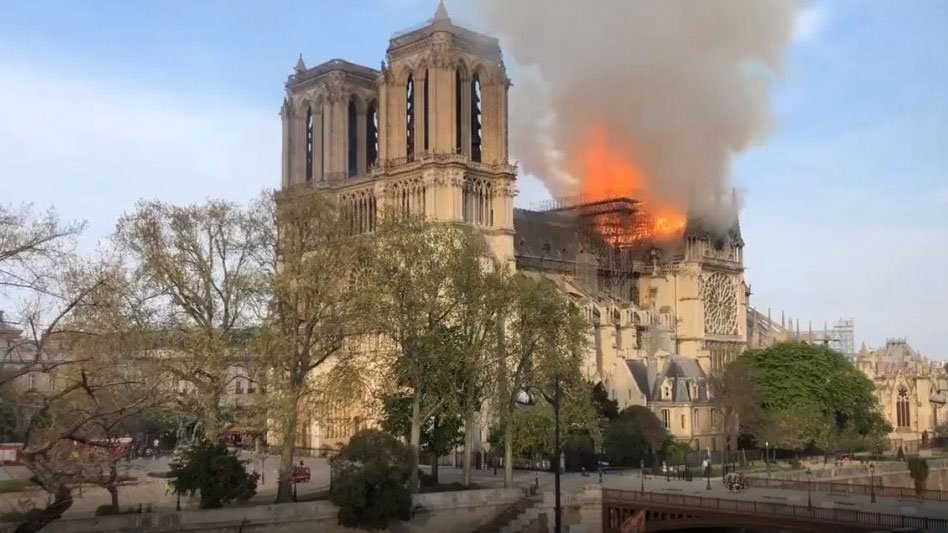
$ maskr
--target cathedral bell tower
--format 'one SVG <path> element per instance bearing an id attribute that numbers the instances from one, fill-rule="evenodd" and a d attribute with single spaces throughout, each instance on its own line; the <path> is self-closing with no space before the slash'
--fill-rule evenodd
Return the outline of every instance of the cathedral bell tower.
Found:
<path id="1" fill-rule="evenodd" d="M 343 214 L 351 220 L 354 232 L 372 231 L 385 210 L 424 216 L 429 220 L 474 225 L 484 234 L 497 261 L 513 264 L 513 200 L 517 167 L 508 164 L 507 92 L 510 85 L 497 39 L 454 25 L 442 1 L 432 19 L 424 26 L 396 35 L 389 43 L 386 60 L 378 71 L 336 59 L 307 70 L 301 59 L 287 84 L 288 95 L 282 113 L 284 121 L 284 189 L 306 186 L 325 187 L 337 192 Z"/>

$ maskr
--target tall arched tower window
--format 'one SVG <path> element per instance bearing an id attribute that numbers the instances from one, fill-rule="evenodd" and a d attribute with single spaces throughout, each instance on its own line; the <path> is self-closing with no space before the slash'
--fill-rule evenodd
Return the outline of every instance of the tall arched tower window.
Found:
<path id="1" fill-rule="evenodd" d="M 358 133 L 357 110 L 356 105 L 354 100 L 350 99 L 348 105 L 348 122 L 347 126 L 348 140 L 348 177 L 356 176 L 358 172 Z"/>
<path id="2" fill-rule="evenodd" d="M 455 69 L 455 93 L 454 97 L 455 101 L 455 152 L 459 154 L 463 153 L 462 148 L 463 141 L 462 140 L 462 102 L 461 73 L 459 69 Z"/>
<path id="3" fill-rule="evenodd" d="M 899 388 L 896 404 L 897 410 L 897 427 L 902 428 L 910 427 L 910 409 L 908 393 L 907 389 L 904 386 Z"/>
<path id="4" fill-rule="evenodd" d="M 374 99 L 367 107 L 366 118 L 366 164 L 369 169 L 377 164 L 378 152 L 378 118 L 377 103 Z"/>
<path id="5" fill-rule="evenodd" d="M 413 102 L 414 92 L 414 84 L 412 76 L 409 74 L 406 84 L 406 155 L 409 161 L 413 159 L 414 149 L 414 106 Z"/>
<path id="6" fill-rule="evenodd" d="M 429 94 L 429 80 L 430 72 L 426 70 L 423 91 L 423 101 L 424 123 L 424 133 L 423 146 L 425 151 L 428 151 L 429 147 L 429 129 L 430 121 Z"/>
<path id="7" fill-rule="evenodd" d="M 478 74 L 472 76 L 470 89 L 471 93 L 471 160 L 477 162 L 481 162 L 481 86 Z"/>
<path id="8" fill-rule="evenodd" d="M 305 159 L 305 165 L 306 163 L 305 173 L 306 181 L 312 181 L 313 177 L 314 134 L 314 129 L 312 107 L 307 107 L 306 123 L 305 138 L 306 136 Z"/>

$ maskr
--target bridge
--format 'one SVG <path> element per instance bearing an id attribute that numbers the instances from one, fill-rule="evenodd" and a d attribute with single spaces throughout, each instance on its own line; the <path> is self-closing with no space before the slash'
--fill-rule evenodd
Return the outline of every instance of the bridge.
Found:
<path id="1" fill-rule="evenodd" d="M 948 529 L 948 519 L 870 512 L 853 509 L 830 508 L 814 506 L 730 498 L 724 498 L 604 488 L 602 492 L 602 531 L 610 533 L 619 533 L 624 522 L 640 511 L 645 511 L 645 531 L 665 531 L 686 528 L 727 527 L 741 526 L 775 527 L 803 531 L 832 531 L 838 533 L 849 531 L 885 531 L 899 528 Z"/>

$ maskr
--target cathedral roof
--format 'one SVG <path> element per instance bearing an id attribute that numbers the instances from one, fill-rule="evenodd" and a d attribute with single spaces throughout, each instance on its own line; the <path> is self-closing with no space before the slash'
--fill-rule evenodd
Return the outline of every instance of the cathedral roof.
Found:
<path id="1" fill-rule="evenodd" d="M 515 234 L 514 241 L 515 255 L 519 257 L 549 260 L 559 262 L 575 262 L 580 250 L 579 240 L 573 224 L 571 218 L 557 213 L 514 209 L 514 224 Z"/>
<path id="2" fill-rule="evenodd" d="M 295 70 L 295 74 L 291 75 L 287 83 L 288 87 L 323 76 L 333 71 L 339 71 L 352 76 L 374 83 L 380 71 L 361 65 L 356 64 L 339 58 L 335 58 L 310 68 L 306 68 L 301 55 L 297 63 Z"/>
<path id="3" fill-rule="evenodd" d="M 648 361 L 636 359 L 626 360 L 627 366 L 636 384 L 648 401 L 688 402 L 708 400 L 707 384 L 705 378 L 705 374 L 695 359 L 678 355 L 670 355 L 665 360 L 663 369 L 659 372 L 655 371 L 654 357 Z M 671 380 L 671 398 L 662 398 L 661 389 L 666 380 Z M 698 398 L 692 398 L 688 388 L 690 383 L 697 385 Z"/>
<path id="4" fill-rule="evenodd" d="M 414 43 L 425 40 L 438 32 L 446 32 L 452 34 L 456 39 L 455 44 L 463 49 L 467 49 L 481 56 L 492 57 L 499 61 L 502 56 L 498 40 L 494 37 L 482 34 L 457 25 L 452 21 L 442 0 L 439 4 L 433 17 L 423 24 L 395 34 L 390 41 L 388 51 L 389 56 L 396 56 L 404 50 L 408 50 Z"/>
<path id="5" fill-rule="evenodd" d="M 735 242 L 740 246 L 744 245 L 741 232 L 739 218 L 735 217 L 733 223 L 726 229 L 718 228 L 708 217 L 689 216 L 684 233 L 684 237 L 698 238 L 710 241 L 725 240 Z"/>

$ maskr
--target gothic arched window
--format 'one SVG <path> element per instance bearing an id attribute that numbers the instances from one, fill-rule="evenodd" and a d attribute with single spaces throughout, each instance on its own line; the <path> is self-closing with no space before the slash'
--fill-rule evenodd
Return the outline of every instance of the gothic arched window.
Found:
<path id="1" fill-rule="evenodd" d="M 481 114 L 482 110 L 481 101 L 481 86 L 478 74 L 473 74 L 471 82 L 471 160 L 477 162 L 481 162 Z"/>
<path id="2" fill-rule="evenodd" d="M 462 152 L 462 114 L 461 81 L 461 73 L 459 69 L 455 69 L 455 93 L 454 97 L 455 101 L 455 152 L 460 154 Z"/>
<path id="3" fill-rule="evenodd" d="M 899 388 L 896 404 L 897 410 L 897 427 L 902 428 L 906 428 L 910 426 L 910 409 L 908 393 L 907 389 L 904 386 Z"/>
<path id="4" fill-rule="evenodd" d="M 409 160 L 413 160 L 414 148 L 414 104 L 413 100 L 414 96 L 414 81 L 410 74 L 406 83 L 406 156 Z"/>
<path id="5" fill-rule="evenodd" d="M 307 181 L 311 181 L 313 177 L 314 134 L 314 129 L 312 107 L 308 107 L 307 110 L 305 132 L 305 162 L 306 166 L 305 171 L 305 176 Z"/>
<path id="6" fill-rule="evenodd" d="M 377 164 L 378 152 L 378 119 L 377 102 L 373 100 L 368 106 L 366 114 L 366 163 L 368 169 Z"/>
<path id="7" fill-rule="evenodd" d="M 356 105 L 354 100 L 350 99 L 348 106 L 348 177 L 356 176 L 358 172 L 358 131 L 357 110 Z"/>
<path id="8" fill-rule="evenodd" d="M 429 128 L 430 120 L 429 113 L 430 115 L 429 106 L 429 73 L 426 69 L 426 72 L 423 89 L 423 100 L 424 122 L 424 137 L 423 141 L 424 150 L 428 152 L 429 146 Z"/>

